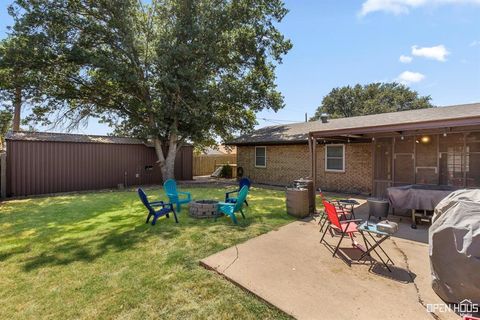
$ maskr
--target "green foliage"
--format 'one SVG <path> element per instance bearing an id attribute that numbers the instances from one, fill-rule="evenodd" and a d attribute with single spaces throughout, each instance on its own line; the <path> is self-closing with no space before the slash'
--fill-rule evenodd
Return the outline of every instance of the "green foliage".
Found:
<path id="1" fill-rule="evenodd" d="M 17 0 L 10 11 L 15 19 L 15 34 L 38 40 L 31 49 L 42 52 L 47 70 L 39 72 L 49 80 L 44 83 L 52 84 L 45 90 L 52 99 L 33 112 L 45 121 L 53 112 L 74 123 L 94 115 L 115 128 L 115 133 L 160 141 L 173 153 L 185 141 L 203 145 L 215 144 L 215 138 L 230 139 L 234 133 L 251 130 L 256 123 L 255 113 L 266 108 L 277 110 L 283 107 L 283 99 L 275 84 L 275 67 L 292 46 L 276 28 L 287 12 L 281 0 L 155 0 L 151 1 L 121 0 L 89 1 L 83 0 Z M 164 166 L 165 161 L 160 143 L 156 147 L 160 164 Z"/>
<path id="2" fill-rule="evenodd" d="M 232 178 L 232 174 L 233 170 L 231 165 L 227 164 L 223 166 L 222 165 L 222 169 L 220 173 L 220 176 L 224 178 Z"/>
<path id="3" fill-rule="evenodd" d="M 10 111 L 4 110 L 0 110 L 0 151 L 4 149 L 5 137 L 5 135 L 10 128 L 11 126 L 12 114 Z"/>
<path id="4" fill-rule="evenodd" d="M 0 318 L 7 319 L 204 319 L 289 319 L 286 315 L 199 265 L 199 260 L 293 221 L 285 212 L 284 192 L 255 188 L 249 194 L 249 206 L 245 211 L 246 220 L 239 218 L 239 226 L 233 226 L 230 218 L 208 219 L 193 219 L 184 211 L 179 216 L 179 225 L 171 219 L 161 218 L 155 226 L 144 224 L 147 212 L 134 191 L 100 192 L 7 201 L 1 204 L 0 261 Z M 227 188 L 188 188 L 195 199 L 215 199 L 222 201 Z M 151 200 L 168 200 L 158 187 L 146 190 Z"/>
<path id="5" fill-rule="evenodd" d="M 44 40 L 37 36 L 31 36 L 19 33 L 11 33 L 7 38 L 0 40 L 0 101 L 1 109 L 5 111 L 14 112 L 20 116 L 22 107 L 26 105 L 34 106 L 34 110 L 38 111 L 38 119 L 42 118 L 39 111 L 43 109 L 42 105 L 48 101 L 53 105 L 53 100 L 49 97 L 47 87 L 55 85 L 46 81 L 46 75 L 51 71 L 47 63 L 47 57 L 44 52 L 37 50 Z M 21 124 L 19 116 L 17 120 L 17 125 Z M 25 120 L 24 124 L 28 124 L 28 119 Z M 38 72 L 42 69 L 42 73 Z"/>
<path id="6" fill-rule="evenodd" d="M 428 108 L 433 107 L 430 96 L 421 96 L 416 92 L 401 84 L 395 83 L 373 83 L 363 86 L 358 84 L 353 87 L 348 86 L 333 89 L 330 93 L 323 98 L 322 103 L 317 109 L 314 116 L 309 121 L 319 120 L 322 113 L 326 113 L 332 118 L 340 118 L 399 111 Z"/>

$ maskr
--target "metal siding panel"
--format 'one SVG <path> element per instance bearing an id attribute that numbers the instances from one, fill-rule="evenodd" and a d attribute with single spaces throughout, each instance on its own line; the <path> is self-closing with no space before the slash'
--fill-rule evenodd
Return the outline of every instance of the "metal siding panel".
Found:
<path id="1" fill-rule="evenodd" d="M 40 155 L 42 160 L 40 164 L 41 172 L 40 174 L 41 178 L 41 187 L 40 189 L 42 193 L 46 190 L 50 182 L 50 179 L 49 179 L 47 174 L 49 166 L 51 166 L 51 162 L 47 160 L 47 156 L 49 153 L 49 143 L 42 143 L 42 150 L 41 155 Z"/>
<path id="2" fill-rule="evenodd" d="M 30 192 L 35 195 L 37 191 L 38 175 L 34 173 L 38 172 L 38 163 L 39 157 L 38 153 L 39 149 L 37 144 L 30 144 L 30 145 L 32 152 L 30 152 L 29 157 L 30 166 L 31 170 L 30 175 L 30 180 L 31 178 L 30 185 L 31 189 Z M 33 152 L 33 157 L 32 155 Z"/>
<path id="3" fill-rule="evenodd" d="M 83 156 L 82 163 L 80 167 L 80 171 L 82 171 L 84 175 L 84 184 L 82 188 L 85 190 L 86 189 L 91 189 L 92 187 L 91 183 L 92 179 L 92 175 L 95 176 L 96 172 L 95 173 L 96 167 L 92 166 L 93 158 L 94 154 L 93 149 L 95 145 L 93 144 L 88 144 L 85 148 L 85 153 Z"/>
<path id="4" fill-rule="evenodd" d="M 24 193 L 23 187 L 24 183 L 23 178 L 24 174 L 23 161 L 21 157 L 21 155 L 23 152 L 23 143 L 20 143 L 16 146 L 18 146 L 18 150 L 17 159 L 18 167 L 16 173 L 17 186 L 17 190 L 16 191 L 18 195 L 23 195 Z"/>
<path id="5" fill-rule="evenodd" d="M 76 169 L 78 177 L 78 187 L 80 190 L 84 190 L 88 189 L 88 180 L 90 173 L 86 168 L 88 168 L 90 153 L 89 144 L 85 144 L 83 143 L 79 145 L 79 149 L 80 149 L 78 156 L 78 161 L 75 169 Z"/>
<path id="6" fill-rule="evenodd" d="M 56 156 L 56 164 L 55 169 L 58 174 L 57 178 L 58 184 L 58 189 L 54 191 L 59 193 L 59 190 L 65 190 L 65 184 L 66 184 L 64 180 L 65 174 L 65 168 L 63 164 L 65 163 L 65 154 L 62 149 L 61 147 L 61 143 L 55 143 L 54 145 L 55 151 L 54 155 L 58 155 L 58 159 Z"/>
<path id="7" fill-rule="evenodd" d="M 89 162 L 86 169 L 90 173 L 89 178 L 89 189 L 95 189 L 97 186 L 101 188 L 104 187 L 103 182 L 103 174 L 100 162 L 101 154 L 102 150 L 99 149 L 97 144 L 92 144 L 90 147 L 90 155 Z M 108 173 L 108 167 L 107 170 Z"/>
<path id="8" fill-rule="evenodd" d="M 8 141 L 7 166 L 7 191 L 9 196 L 21 196 L 70 191 L 90 190 L 108 188 L 114 188 L 120 183 L 124 183 L 124 172 L 127 171 L 127 183 L 131 186 L 141 184 L 158 184 L 162 182 L 161 169 L 156 163 L 157 158 L 154 148 L 143 145 L 131 145 L 61 142 L 23 141 Z M 175 175 L 178 180 L 191 179 L 192 153 L 192 147 L 185 147 L 179 150 L 175 165 Z M 145 171 L 146 165 L 153 165 L 154 169 L 150 171 Z M 135 178 L 136 173 L 140 174 L 140 178 Z"/>
<path id="9" fill-rule="evenodd" d="M 76 180 L 75 177 L 73 163 L 74 165 L 74 160 L 76 153 L 77 150 L 79 149 L 80 145 L 74 147 L 74 145 L 70 144 L 68 146 L 67 144 L 69 151 L 68 155 L 67 170 L 67 174 L 69 186 L 69 190 L 74 191 L 72 190 L 78 189 L 76 190 L 80 189 Z"/>
<path id="10" fill-rule="evenodd" d="M 88 148 L 88 144 L 81 144 L 80 151 L 78 155 L 78 160 L 76 166 L 76 172 L 77 172 L 79 188 L 82 190 L 86 189 L 86 178 L 87 173 L 83 169 L 83 165 L 88 158 L 88 152 L 89 152 Z"/>
<path id="11" fill-rule="evenodd" d="M 76 185 L 79 190 L 83 190 L 82 186 L 81 188 L 81 183 L 79 174 L 79 170 L 77 170 L 79 157 L 82 152 L 83 146 L 83 144 L 79 143 L 77 147 L 73 150 L 72 161 L 70 165 L 71 174 L 75 185 Z"/>
<path id="12" fill-rule="evenodd" d="M 67 152 L 67 161 L 65 164 L 66 168 L 66 172 L 68 191 L 72 191 L 79 190 L 77 182 L 75 180 L 73 170 L 73 163 L 76 149 L 78 149 L 79 145 L 67 144 L 65 144 L 65 148 Z"/>
<path id="13" fill-rule="evenodd" d="M 61 188 L 60 175 L 61 177 L 61 169 L 58 164 L 58 162 L 61 161 L 62 154 L 59 154 L 58 147 L 58 143 L 53 142 L 51 146 L 52 155 L 56 156 L 52 156 L 51 160 L 52 162 L 52 166 L 48 169 L 50 169 L 49 175 L 54 182 L 54 183 L 50 188 L 52 192 L 58 192 Z"/>
<path id="14" fill-rule="evenodd" d="M 73 148 L 74 146 L 71 144 L 64 144 L 65 154 L 66 156 L 66 160 L 64 164 L 65 168 L 65 175 L 66 187 L 68 191 L 72 191 L 74 190 L 73 185 L 74 181 L 72 181 L 71 169 L 71 165 Z"/>
<path id="15" fill-rule="evenodd" d="M 17 144 L 13 143 L 14 142 L 9 142 L 9 146 L 7 146 L 7 168 L 8 174 L 11 178 L 7 180 L 7 185 L 9 185 L 9 194 L 13 196 L 16 195 L 17 180 L 16 168 L 18 164 L 16 163 L 17 161 L 16 157 L 17 151 Z"/>
<path id="16" fill-rule="evenodd" d="M 64 168 L 62 164 L 64 163 L 65 159 L 65 155 L 62 151 L 60 147 L 62 143 L 54 143 L 53 148 L 54 146 L 54 153 L 52 154 L 57 155 L 54 157 L 55 161 L 55 167 L 54 167 L 56 180 L 57 184 L 56 189 L 54 192 L 60 192 L 60 190 L 65 190 L 65 182 L 63 181 L 64 173 Z"/>
<path id="17" fill-rule="evenodd" d="M 49 144 L 49 164 L 47 174 L 49 178 L 49 186 L 47 190 L 49 190 L 46 192 L 54 192 L 60 189 L 59 186 L 59 179 L 58 175 L 59 171 L 57 167 L 57 158 L 60 157 L 56 153 L 56 143 L 53 142 Z"/>
<path id="18" fill-rule="evenodd" d="M 21 156 L 22 164 L 23 162 L 22 179 L 23 193 L 27 195 L 31 194 L 30 193 L 29 187 L 30 183 L 29 179 L 30 173 L 30 168 L 28 160 L 28 155 L 30 151 L 29 148 L 29 142 L 24 142 L 23 144 L 22 142 L 23 153 Z"/>
<path id="19" fill-rule="evenodd" d="M 35 162 L 35 172 L 38 172 L 35 176 L 35 194 L 38 194 L 42 192 L 42 179 L 43 177 L 42 172 L 43 152 L 42 148 L 42 144 L 36 144 L 36 148 L 37 158 Z"/>
<path id="20" fill-rule="evenodd" d="M 122 145 L 111 145 L 107 148 L 102 150 L 101 158 L 105 159 L 105 164 L 108 168 L 108 174 L 104 177 L 103 182 L 103 186 L 108 188 L 109 187 L 113 187 L 117 185 L 119 179 L 118 177 L 120 174 L 122 162 L 121 154 L 122 152 Z"/>
<path id="21" fill-rule="evenodd" d="M 7 178 L 6 185 L 6 195 L 7 197 L 10 195 L 11 189 L 11 183 L 10 185 L 11 177 L 11 170 L 9 165 L 7 164 L 11 161 L 9 157 L 9 155 L 7 152 L 6 157 L 6 164 L 7 162 L 6 169 L 6 180 Z M 11 148 L 10 142 L 8 141 L 6 141 L 6 146 L 7 150 Z"/>
<path id="22" fill-rule="evenodd" d="M 13 178 L 16 176 L 11 172 L 14 171 L 15 165 L 15 153 L 16 145 L 10 141 L 7 141 L 7 151 L 8 149 L 7 156 L 7 197 L 12 195 L 13 194 L 16 183 Z"/>
<path id="23" fill-rule="evenodd" d="M 62 148 L 65 156 L 65 160 L 62 164 L 64 168 L 64 175 L 65 189 L 68 191 L 72 191 L 71 186 L 70 172 L 69 168 L 69 164 L 71 157 L 71 151 L 72 145 L 70 144 L 63 144 L 62 142 Z"/>

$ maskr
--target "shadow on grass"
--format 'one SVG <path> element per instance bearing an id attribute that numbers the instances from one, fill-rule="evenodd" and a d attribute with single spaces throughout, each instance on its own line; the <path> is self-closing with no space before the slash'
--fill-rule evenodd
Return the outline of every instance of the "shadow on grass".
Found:
<path id="1" fill-rule="evenodd" d="M 215 245 L 221 247 L 245 240 L 255 235 L 270 230 L 272 225 L 281 225 L 294 220 L 285 214 L 284 204 L 279 194 L 268 191 L 252 195 L 249 201 L 251 207 L 245 208 L 245 220 L 238 214 L 238 226 L 234 225 L 229 217 L 219 217 L 216 222 L 212 219 L 198 220 L 189 217 L 187 207 L 178 215 L 180 223 L 176 225 L 173 219 L 160 218 L 155 227 L 145 223 L 147 212 L 134 191 L 125 191 L 107 193 L 74 195 L 29 199 L 9 204 L 6 215 L 0 216 L 0 226 L 6 226 L 5 231 L 0 237 L 0 262 L 16 257 L 24 272 L 30 272 L 45 267 L 67 265 L 76 262 L 91 262 L 109 253 L 132 251 L 142 243 L 154 237 L 162 241 L 176 242 L 180 245 L 177 252 L 169 253 L 167 262 L 172 263 L 199 254 L 182 251 L 182 244 L 191 240 L 208 243 L 207 234 L 224 236 L 222 241 Z M 193 190 L 194 198 L 215 199 L 223 196 L 224 192 L 222 188 Z M 166 200 L 159 189 L 147 190 L 151 200 Z M 207 248 L 205 252 L 213 251 Z"/>
<path id="2" fill-rule="evenodd" d="M 30 250 L 29 246 L 24 246 L 20 247 L 17 247 L 11 248 L 2 252 L 0 252 L 0 262 L 1 262 L 5 261 L 14 256 L 19 254 L 23 254 L 29 252 Z"/>
<path id="3" fill-rule="evenodd" d="M 117 230 L 103 230 L 102 233 L 90 234 L 81 238 L 71 238 L 52 243 L 47 250 L 44 250 L 39 254 L 26 260 L 23 269 L 28 272 L 46 266 L 67 265 L 76 262 L 91 262 L 101 257 L 107 253 L 117 252 L 117 253 L 133 249 L 140 243 L 153 236 L 157 237 L 161 240 L 167 241 L 178 237 L 181 232 L 179 226 L 164 218 L 158 221 L 156 226 L 139 222 L 135 227 L 136 220 L 132 230 L 132 225 L 131 220 L 123 219 L 117 219 L 113 217 L 112 222 L 129 221 L 123 224 L 116 223 Z"/>
<path id="4" fill-rule="evenodd" d="M 109 252 L 120 252 L 131 249 L 139 242 L 145 239 L 147 232 L 139 233 L 137 229 L 125 232 L 113 232 L 111 231 L 89 241 L 85 241 L 73 239 L 66 240 L 51 247 L 51 249 L 42 252 L 38 255 L 30 258 L 24 264 L 23 268 L 26 272 L 49 265 L 66 265 L 75 262 L 83 261 L 84 262 L 91 262 Z"/>

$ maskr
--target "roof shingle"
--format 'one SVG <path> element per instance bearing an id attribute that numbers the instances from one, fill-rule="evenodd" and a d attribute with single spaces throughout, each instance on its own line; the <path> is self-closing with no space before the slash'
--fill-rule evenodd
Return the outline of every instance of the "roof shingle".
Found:
<path id="1" fill-rule="evenodd" d="M 232 145 L 263 144 L 285 144 L 306 143 L 308 139 L 308 132 L 316 132 L 340 130 L 348 129 L 405 124 L 405 125 L 426 122 L 468 118 L 471 117 L 480 117 L 480 103 L 469 104 L 414 110 L 378 114 L 335 119 L 329 119 L 327 123 L 316 121 L 270 126 L 258 129 L 249 134 L 243 135 L 228 143 Z"/>

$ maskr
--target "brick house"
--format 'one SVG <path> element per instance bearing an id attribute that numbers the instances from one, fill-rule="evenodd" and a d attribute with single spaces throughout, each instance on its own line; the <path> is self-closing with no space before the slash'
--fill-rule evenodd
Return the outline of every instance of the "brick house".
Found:
<path id="1" fill-rule="evenodd" d="M 294 179 L 315 176 L 314 182 L 316 186 L 329 191 L 383 195 L 387 187 L 410 184 L 445 185 L 460 187 L 480 187 L 480 114 L 480 103 L 472 104 L 336 119 L 325 118 L 317 121 L 265 127 L 229 142 L 237 147 L 237 166 L 243 168 L 244 175 L 258 183 L 284 186 L 291 184 Z"/>

